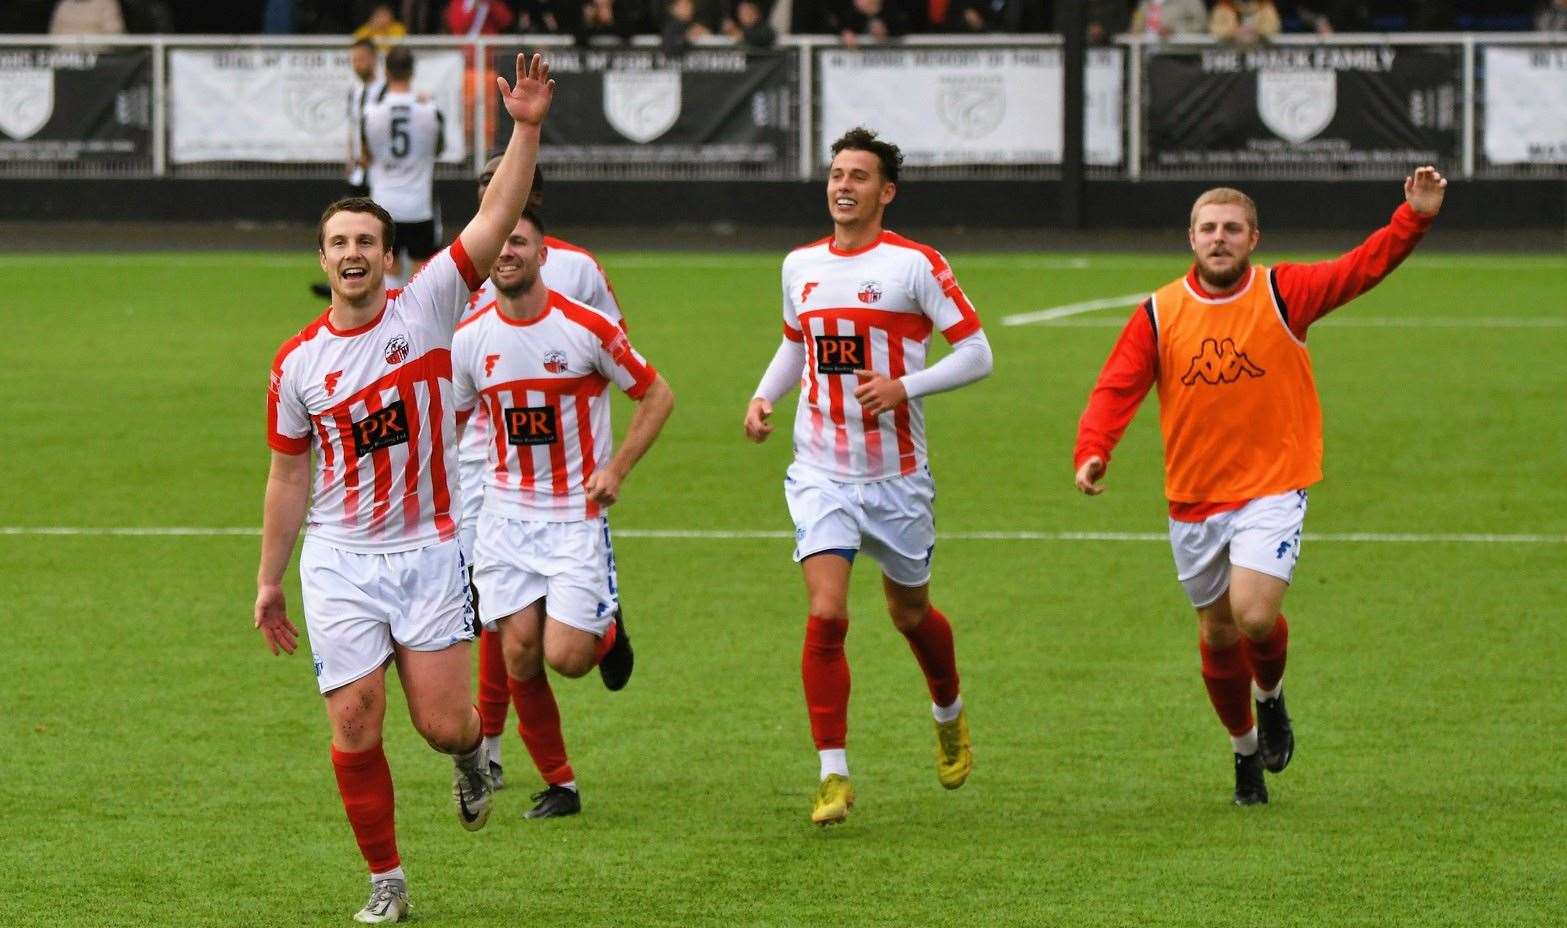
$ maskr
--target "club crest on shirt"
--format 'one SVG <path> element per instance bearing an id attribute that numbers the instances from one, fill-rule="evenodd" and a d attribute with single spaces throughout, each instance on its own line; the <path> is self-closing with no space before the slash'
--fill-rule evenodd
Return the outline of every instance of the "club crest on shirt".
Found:
<path id="1" fill-rule="evenodd" d="M 543 365 L 546 371 L 553 374 L 564 373 L 568 368 L 568 359 L 564 352 L 557 350 L 548 350 L 543 357 Z"/>
<path id="2" fill-rule="evenodd" d="M 857 298 L 863 303 L 871 304 L 879 301 L 882 297 L 883 291 L 879 282 L 874 280 L 861 282 L 857 291 Z"/>
<path id="3" fill-rule="evenodd" d="M 386 362 L 393 365 L 402 363 L 407 357 L 410 352 L 410 345 L 406 336 L 398 335 L 391 338 L 385 347 L 384 354 Z"/>

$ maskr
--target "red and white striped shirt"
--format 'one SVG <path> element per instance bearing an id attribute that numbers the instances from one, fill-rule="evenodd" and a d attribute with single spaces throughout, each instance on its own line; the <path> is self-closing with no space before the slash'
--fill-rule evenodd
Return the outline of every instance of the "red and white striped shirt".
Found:
<path id="1" fill-rule="evenodd" d="M 482 281 L 459 240 L 430 260 L 401 290 L 390 290 L 383 311 L 366 325 L 350 330 L 336 330 L 325 313 L 282 345 L 272 365 L 268 396 L 268 443 L 274 450 L 291 455 L 316 451 L 316 478 L 308 525 L 313 536 L 348 551 L 382 553 L 410 550 L 456 537 L 452 508 L 457 493 L 451 358 L 453 330 L 470 293 Z"/>
<path id="2" fill-rule="evenodd" d="M 623 316 L 612 286 L 595 257 L 585 249 L 560 239 L 545 236 L 544 243 L 547 250 L 539 276 L 547 288 L 600 311 L 625 328 Z M 459 440 L 458 454 L 461 489 L 463 496 L 461 511 L 463 523 L 477 517 L 483 494 L 482 489 L 491 436 L 486 416 L 475 416 L 469 420 Z M 493 282 L 486 277 L 481 287 L 474 292 L 465 311 L 464 320 L 494 305 L 495 295 Z"/>
<path id="3" fill-rule="evenodd" d="M 981 322 L 939 251 L 885 231 L 874 243 L 854 251 L 840 250 L 827 238 L 790 252 L 782 266 L 784 336 L 805 345 L 806 353 L 794 431 L 795 459 L 837 481 L 868 482 L 913 472 L 927 461 L 922 402 L 918 397 L 877 418 L 864 413 L 852 394 L 860 382 L 852 371 L 866 368 L 895 379 L 924 370 L 931 331 L 937 329 L 950 344 L 981 331 Z"/>
<path id="4" fill-rule="evenodd" d="M 657 373 L 631 345 L 624 331 L 608 316 L 551 290 L 544 314 L 521 323 L 506 317 L 494 302 L 462 323 L 454 340 L 453 379 L 457 408 L 483 418 L 489 436 L 483 509 L 511 519 L 563 522 L 597 518 L 600 508 L 584 492 L 585 481 L 608 461 L 614 443 L 607 386 L 612 382 L 634 399 L 641 399 Z"/>

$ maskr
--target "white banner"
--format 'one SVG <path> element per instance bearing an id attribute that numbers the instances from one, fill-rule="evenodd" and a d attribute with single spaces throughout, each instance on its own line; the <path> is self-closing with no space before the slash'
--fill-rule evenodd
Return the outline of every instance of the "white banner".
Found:
<path id="1" fill-rule="evenodd" d="M 1487 162 L 1494 164 L 1567 164 L 1567 47 L 1493 47 L 1484 48 L 1484 151 Z"/>
<path id="2" fill-rule="evenodd" d="M 169 56 L 171 160 L 176 163 L 234 160 L 268 162 L 343 162 L 347 159 L 349 132 L 349 99 L 354 80 L 346 50 L 270 49 L 227 50 L 174 49 Z M 459 50 L 416 50 L 412 89 L 433 99 L 445 117 L 443 162 L 463 162 L 467 157 L 466 115 L 463 103 L 464 57 Z"/>
<path id="3" fill-rule="evenodd" d="M 827 50 L 820 55 L 821 151 L 824 162 L 830 158 L 830 144 L 846 130 L 863 124 L 901 147 L 907 164 L 917 166 L 980 164 L 1057 164 L 1063 160 L 1063 63 L 1060 49 L 1026 48 L 875 49 Z M 1123 49 L 1090 49 L 1086 76 L 1085 159 L 1090 165 L 1119 165 L 1123 158 Z"/>

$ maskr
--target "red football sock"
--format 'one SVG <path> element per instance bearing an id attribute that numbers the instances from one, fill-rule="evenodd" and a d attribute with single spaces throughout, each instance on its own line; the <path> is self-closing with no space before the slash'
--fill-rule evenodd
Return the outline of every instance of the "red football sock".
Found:
<path id="1" fill-rule="evenodd" d="M 1277 687 L 1284 674 L 1288 641 L 1288 624 L 1282 612 L 1278 617 L 1269 635 L 1259 642 L 1243 638 L 1242 643 L 1246 650 L 1256 684 L 1260 690 L 1270 691 Z"/>
<path id="2" fill-rule="evenodd" d="M 508 679 L 509 688 L 518 718 L 518 731 L 537 769 L 546 783 L 553 785 L 563 784 L 574 780 L 574 774 L 567 758 L 558 708 L 546 674 L 543 670 L 526 680 Z"/>
<path id="3" fill-rule="evenodd" d="M 818 750 L 841 749 L 846 745 L 847 713 L 851 687 L 850 671 L 843 646 L 848 627 L 847 621 L 830 621 L 811 616 L 808 620 L 802 656 L 801 670 L 813 738 Z"/>
<path id="4" fill-rule="evenodd" d="M 400 862 L 395 833 L 395 808 L 393 784 L 388 764 L 381 745 L 377 744 L 374 748 L 361 752 L 346 752 L 333 746 L 331 756 L 344 807 L 362 853 L 372 873 L 384 873 L 398 867 Z"/>
<path id="5" fill-rule="evenodd" d="M 1253 726 L 1252 708 L 1250 691 L 1251 673 L 1243 646 L 1237 642 L 1222 650 L 1212 648 L 1200 639 L 1199 645 L 1202 661 L 1202 675 L 1212 704 L 1219 718 L 1232 736 L 1245 735 Z"/>
<path id="6" fill-rule="evenodd" d="M 598 643 L 595 658 L 595 664 L 600 663 L 616 642 L 618 635 L 618 631 L 616 623 L 611 623 L 606 631 L 601 637 Z"/>
<path id="7" fill-rule="evenodd" d="M 918 626 L 903 632 L 925 676 L 932 700 L 937 706 L 950 706 L 959 695 L 959 677 L 956 664 L 952 630 L 945 616 L 932 605 L 927 616 Z"/>
<path id="8" fill-rule="evenodd" d="M 509 703 L 508 677 L 499 632 L 486 630 L 481 633 L 479 645 L 479 668 L 478 707 L 483 735 L 487 737 L 497 736 L 504 732 Z"/>

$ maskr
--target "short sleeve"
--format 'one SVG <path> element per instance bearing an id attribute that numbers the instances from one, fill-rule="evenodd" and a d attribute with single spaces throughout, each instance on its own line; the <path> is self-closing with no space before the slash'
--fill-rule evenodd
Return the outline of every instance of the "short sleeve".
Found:
<path id="1" fill-rule="evenodd" d="M 785 337 L 795 342 L 803 342 L 804 338 L 792 288 L 787 262 L 782 270 L 782 303 L 783 333 Z"/>
<path id="2" fill-rule="evenodd" d="M 269 376 L 267 399 L 267 443 L 274 451 L 294 455 L 306 453 L 310 450 L 311 423 L 308 411 L 299 397 L 292 378 L 288 374 L 285 354 L 290 346 L 285 346 L 274 360 Z"/>
<path id="3" fill-rule="evenodd" d="M 641 400 L 658 373 L 631 344 L 624 330 L 616 329 L 613 335 L 602 336 L 598 339 L 594 365 L 597 370 L 612 381 L 632 399 Z"/>
<path id="4" fill-rule="evenodd" d="M 913 278 L 911 289 L 923 313 L 929 317 L 948 343 L 955 343 L 976 333 L 982 328 L 978 315 L 957 282 L 949 264 L 939 252 L 933 249 L 925 249 L 923 258 L 911 262 Z"/>
<path id="5" fill-rule="evenodd" d="M 453 369 L 452 381 L 454 409 L 458 412 L 471 410 L 478 402 L 477 376 L 474 372 L 479 336 L 477 323 L 460 327 L 454 338 L 452 353 Z"/>
<path id="6" fill-rule="evenodd" d="M 449 247 L 439 252 L 417 271 L 402 290 L 400 298 L 415 316 L 434 320 L 440 329 L 447 332 L 454 330 L 460 317 L 468 305 L 470 295 L 482 285 L 483 281 L 458 238 Z"/>

